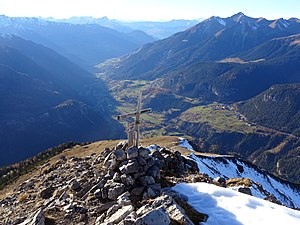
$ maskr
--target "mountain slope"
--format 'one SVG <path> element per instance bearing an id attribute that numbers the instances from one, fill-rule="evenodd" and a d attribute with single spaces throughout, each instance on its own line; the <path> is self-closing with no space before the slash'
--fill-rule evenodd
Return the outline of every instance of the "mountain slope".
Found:
<path id="1" fill-rule="evenodd" d="M 55 52 L 45 47 L 23 39 L 13 36 L 6 37 L 1 37 L 0 58 L 0 130 L 1 134 L 0 145 L 0 164 L 2 165 L 15 162 L 21 160 L 49 147 L 64 142 L 72 140 L 76 141 L 89 141 L 112 136 L 117 133 L 117 124 L 113 129 L 113 122 L 107 115 L 109 110 L 106 101 L 111 100 L 107 92 L 103 83 L 92 75 L 69 61 Z M 111 124 L 111 129 L 102 130 L 101 128 Z"/>
<path id="2" fill-rule="evenodd" d="M 127 56 L 122 57 L 119 61 L 113 61 L 111 64 L 107 63 L 100 66 L 102 72 L 106 73 L 108 77 L 119 79 L 125 78 L 136 79 L 140 77 L 146 77 L 149 79 L 156 77 L 162 77 L 166 73 L 191 64 L 201 61 L 212 61 L 221 60 L 228 57 L 233 57 L 244 51 L 250 50 L 258 45 L 275 38 L 297 34 L 300 32 L 300 24 L 297 20 L 293 21 L 284 21 L 289 24 L 285 26 L 274 25 L 275 21 L 269 21 L 265 19 L 260 19 L 250 18 L 240 13 L 227 18 L 212 17 L 185 31 L 176 34 L 166 39 L 149 44 L 135 52 Z"/>
<path id="3" fill-rule="evenodd" d="M 83 145 L 71 146 L 41 165 L 21 177 L 0 191 L 0 204 L 5 207 L 0 207 L 0 220 L 7 223 L 36 222 L 36 214 L 47 223 L 57 224 L 63 222 L 70 224 L 77 224 L 83 221 L 87 224 L 116 223 L 129 221 L 133 224 L 138 224 L 146 218 L 157 219 L 157 214 L 164 219 L 158 224 L 179 224 L 184 222 L 188 224 L 197 224 L 204 222 L 208 224 L 233 224 L 238 225 L 247 224 L 264 224 L 268 221 L 285 221 L 296 225 L 299 221 L 299 211 L 290 209 L 299 203 L 299 186 L 281 180 L 270 175 L 249 163 L 240 159 L 222 156 L 214 157 L 196 156 L 193 150 L 180 146 L 178 137 L 162 137 L 153 139 L 143 139 L 144 147 L 136 148 L 128 148 L 118 141 L 104 141 Z M 269 200 L 275 202 L 277 197 L 291 208 L 286 207 L 266 201 L 262 200 L 265 196 L 253 197 L 233 190 L 250 188 L 246 186 L 241 187 L 243 179 L 239 180 L 238 186 L 232 187 L 232 178 L 227 176 L 237 176 L 256 178 L 260 181 L 251 183 L 267 196 Z M 222 176 L 222 169 L 227 180 L 221 178 L 213 179 L 202 172 L 219 172 Z M 132 162 L 141 172 L 147 173 L 146 177 L 133 172 Z M 146 158 L 143 167 L 136 162 Z M 136 151 L 135 155 L 126 156 L 129 151 Z M 254 196 L 258 193 L 251 188 Z M 131 161 L 125 159 L 132 156 Z M 198 165 L 200 170 L 196 170 Z M 270 192 L 266 192 L 267 187 Z M 294 206 L 290 202 L 295 202 Z"/>
<path id="4" fill-rule="evenodd" d="M 42 44 L 54 50 L 75 62 L 87 68 L 89 68 L 104 60 L 126 54 L 141 46 L 141 44 L 152 40 L 150 40 L 149 36 L 136 35 L 132 33 L 129 35 L 95 24 L 86 24 L 78 25 L 46 21 L 41 19 L 33 18 L 19 18 L 0 16 L 0 23 L 1 33 L 12 34 L 16 35 L 28 40 L 31 40 L 37 43 Z"/>
<path id="5" fill-rule="evenodd" d="M 299 103 L 300 95 L 300 84 L 283 84 L 281 85 L 275 85 L 270 88 L 257 96 L 244 102 L 237 104 L 239 111 L 243 113 L 250 121 L 285 132 L 300 136 L 300 101 Z"/>

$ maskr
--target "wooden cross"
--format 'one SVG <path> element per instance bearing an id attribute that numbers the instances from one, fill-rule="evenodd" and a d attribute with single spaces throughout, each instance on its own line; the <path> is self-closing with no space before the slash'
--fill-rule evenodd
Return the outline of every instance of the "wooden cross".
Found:
<path id="1" fill-rule="evenodd" d="M 134 124 L 134 128 L 132 129 L 129 124 L 128 127 L 128 132 L 127 130 L 128 136 L 128 147 L 134 146 L 138 147 L 139 146 L 140 132 L 140 115 L 148 112 L 152 112 L 150 108 L 144 109 L 142 109 L 141 104 L 142 97 L 141 92 L 138 99 L 137 111 L 121 115 L 118 115 L 117 118 L 119 120 L 125 119 L 129 117 L 134 117 L 135 119 Z"/>

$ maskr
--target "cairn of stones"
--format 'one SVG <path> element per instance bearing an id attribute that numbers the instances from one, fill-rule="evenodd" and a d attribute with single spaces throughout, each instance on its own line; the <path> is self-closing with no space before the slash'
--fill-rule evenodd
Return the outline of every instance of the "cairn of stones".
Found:
<path id="1" fill-rule="evenodd" d="M 121 143 L 112 149 L 106 149 L 99 154 L 93 154 L 89 156 L 68 158 L 62 155 L 59 160 L 51 164 L 47 163 L 41 169 L 41 173 L 32 177 L 28 180 L 15 187 L 14 193 L 0 201 L 0 221 L 4 218 L 4 224 L 11 225 L 25 225 L 30 224 L 43 225 L 48 223 L 55 224 L 61 224 L 122 225 L 159 225 L 177 224 L 192 225 L 206 220 L 207 216 L 198 212 L 188 205 L 188 198 L 181 194 L 174 192 L 167 180 L 172 179 L 182 179 L 199 174 L 197 164 L 193 161 L 183 156 L 179 152 L 159 147 L 151 150 L 143 147 L 128 147 L 126 143 Z M 190 218 L 191 211 L 194 217 Z"/>

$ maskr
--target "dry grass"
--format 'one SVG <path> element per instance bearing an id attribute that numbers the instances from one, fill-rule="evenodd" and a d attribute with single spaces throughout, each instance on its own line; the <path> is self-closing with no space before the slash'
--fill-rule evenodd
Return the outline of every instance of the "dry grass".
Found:
<path id="1" fill-rule="evenodd" d="M 25 201 L 28 197 L 28 195 L 29 194 L 23 193 L 19 195 L 18 201 L 21 203 Z"/>
<path id="2" fill-rule="evenodd" d="M 226 183 L 227 187 L 242 186 L 247 187 L 251 187 L 252 185 L 251 180 L 248 178 L 231 178 L 227 180 Z"/>

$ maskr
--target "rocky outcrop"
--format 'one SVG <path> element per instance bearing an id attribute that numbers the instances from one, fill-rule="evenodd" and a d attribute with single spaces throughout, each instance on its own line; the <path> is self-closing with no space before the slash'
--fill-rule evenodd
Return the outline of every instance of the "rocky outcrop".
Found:
<path id="1" fill-rule="evenodd" d="M 179 152 L 163 148 L 149 150 L 143 147 L 127 147 L 126 143 L 120 143 L 113 150 L 105 149 L 101 154 L 94 154 L 84 157 L 72 157 L 60 156 L 54 164 L 46 164 L 40 169 L 40 173 L 16 187 L 12 195 L 0 201 L 0 221 L 4 220 L 6 224 L 59 224 L 87 224 L 100 225 L 117 224 L 121 225 L 138 224 L 197 224 L 200 222 L 191 220 L 186 211 L 192 211 L 183 207 L 177 202 L 184 202 L 188 205 L 187 198 L 169 190 L 168 186 L 181 180 L 188 179 L 192 173 L 198 177 L 198 168 L 195 162 L 183 156 Z M 197 218 L 206 218 L 204 215 L 194 210 L 198 214 Z"/>

